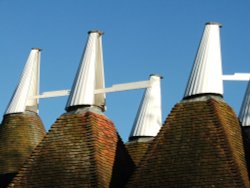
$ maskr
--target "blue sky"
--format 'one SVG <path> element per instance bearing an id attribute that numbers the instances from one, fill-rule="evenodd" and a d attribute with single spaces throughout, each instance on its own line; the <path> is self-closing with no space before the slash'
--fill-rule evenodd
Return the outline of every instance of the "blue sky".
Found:
<path id="1" fill-rule="evenodd" d="M 223 26 L 221 30 L 221 38 L 223 69 L 224 74 L 231 74 L 235 72 L 250 72 L 250 26 L 249 22 L 250 14 L 250 1 L 218 0 L 203 1 L 195 0 L 157 0 L 153 1 L 147 0 L 129 0 L 125 1 L 115 0 L 94 0 L 90 1 L 78 0 L 45 0 L 41 1 L 27 0 L 0 0 L 0 62 L 1 66 L 0 73 L 0 113 L 3 114 L 15 88 L 29 53 L 32 47 L 43 48 L 41 60 L 41 92 L 55 90 L 70 89 L 87 39 L 88 30 L 98 29 L 104 32 L 103 41 L 105 78 L 107 87 L 113 84 L 147 80 L 150 74 L 155 73 L 162 75 L 162 109 L 164 121 L 174 105 L 182 99 L 184 92 L 205 24 L 209 21 L 220 22 Z M 128 137 L 144 90 L 136 90 L 127 92 L 111 93 L 107 95 L 107 110 L 105 114 L 114 122 L 121 137 L 126 141 Z M 47 130 L 64 111 L 67 97 L 40 99 L 40 113 Z M 247 82 L 233 82 L 227 81 L 224 85 L 224 97 L 227 103 L 233 107 L 236 113 L 238 113 L 246 87 Z"/>

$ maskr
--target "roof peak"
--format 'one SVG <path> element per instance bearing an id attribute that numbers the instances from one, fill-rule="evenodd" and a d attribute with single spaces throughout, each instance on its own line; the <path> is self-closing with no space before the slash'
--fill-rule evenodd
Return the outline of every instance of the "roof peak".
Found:
<path id="1" fill-rule="evenodd" d="M 133 127 L 130 134 L 130 141 L 134 136 L 134 138 L 145 137 L 153 137 L 157 135 L 162 125 L 162 121 L 161 100 L 161 92 L 160 81 L 162 77 L 161 76 L 152 74 L 151 76 L 150 74 L 150 80 L 153 86 L 146 89 L 136 116 Z"/>
<path id="2" fill-rule="evenodd" d="M 69 109 L 67 113 L 68 114 L 82 114 L 87 112 L 91 112 L 101 115 L 105 116 L 101 108 L 97 106 L 76 106 L 69 108 Z"/>
<path id="3" fill-rule="evenodd" d="M 91 30 L 87 32 L 89 33 L 87 34 L 96 33 L 100 35 L 100 36 L 104 34 L 105 33 L 99 30 Z"/>
<path id="4" fill-rule="evenodd" d="M 206 94 L 198 94 L 194 96 L 186 97 L 180 102 L 186 103 L 185 102 L 203 101 L 206 101 L 212 99 L 223 102 L 225 102 L 223 98 L 224 97 L 218 94 L 208 93 Z"/>
<path id="5" fill-rule="evenodd" d="M 30 49 L 34 50 L 43 51 L 41 50 L 43 49 L 34 47 Z"/>
<path id="6" fill-rule="evenodd" d="M 221 23 L 217 22 L 209 21 L 211 22 L 208 22 L 204 25 L 216 25 L 220 27 L 220 29 L 223 25 Z"/>
<path id="7" fill-rule="evenodd" d="M 197 54 L 194 63 L 190 76 L 184 96 L 185 97 L 193 96 L 199 94 L 218 94 L 223 95 L 223 91 L 222 68 L 221 50 L 220 41 L 220 25 L 217 23 L 211 22 L 206 24 Z"/>
<path id="8" fill-rule="evenodd" d="M 18 84 L 14 93 L 6 110 L 5 114 L 18 113 L 22 113 L 26 111 L 33 111 L 37 113 L 38 111 L 38 101 L 40 100 L 33 98 L 33 97 L 39 94 L 40 68 L 40 58 L 41 50 L 38 48 L 32 48 L 22 73 Z"/>
<path id="9" fill-rule="evenodd" d="M 105 88 L 104 73 L 103 63 L 102 40 L 102 33 L 99 31 L 90 31 L 89 33 L 88 40 L 85 47 L 80 63 L 70 94 L 68 101 L 66 105 L 66 110 L 69 111 L 71 107 L 84 106 L 98 106 L 104 110 L 105 106 L 105 101 L 106 95 L 102 93 L 103 94 L 94 94 L 94 90 Z"/>

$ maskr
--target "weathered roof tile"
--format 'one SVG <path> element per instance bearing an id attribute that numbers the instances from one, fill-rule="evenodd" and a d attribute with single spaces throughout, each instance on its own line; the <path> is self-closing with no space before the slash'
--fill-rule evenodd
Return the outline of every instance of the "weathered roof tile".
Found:
<path id="1" fill-rule="evenodd" d="M 224 101 L 213 98 L 201 101 L 186 101 L 178 103 L 173 109 L 169 115 L 165 124 L 158 135 L 150 146 L 146 155 L 137 169 L 130 179 L 127 187 L 211 187 L 249 187 L 248 177 L 241 133 L 241 128 L 234 112 Z"/>
<path id="2" fill-rule="evenodd" d="M 0 127 L 0 187 L 5 187 L 11 180 L 22 166 L 24 162 L 30 155 L 33 150 L 46 134 L 43 124 L 39 116 L 35 113 L 29 112 L 24 113 L 12 114 L 5 115 L 3 119 L 2 125 Z"/>
<path id="3" fill-rule="evenodd" d="M 14 180 L 10 187 L 26 187 L 32 184 L 32 187 L 117 187 L 121 187 L 126 181 L 133 167 L 132 162 L 112 122 L 103 115 L 101 115 L 91 112 L 84 112 L 86 113 L 74 114 L 66 113 L 61 116 L 54 124 L 49 132 L 35 150 L 33 154 Z"/>

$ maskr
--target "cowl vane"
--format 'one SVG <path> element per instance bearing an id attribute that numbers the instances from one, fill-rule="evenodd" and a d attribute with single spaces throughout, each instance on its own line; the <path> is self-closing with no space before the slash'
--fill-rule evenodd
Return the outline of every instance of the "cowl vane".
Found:
<path id="1" fill-rule="evenodd" d="M 150 75 L 150 82 L 152 83 L 151 87 L 150 87 L 146 89 L 144 94 L 139 108 L 137 114 L 132 130 L 130 134 L 130 139 L 141 137 L 155 137 L 159 131 L 162 125 L 162 121 L 161 100 L 161 90 L 160 81 L 162 77 L 157 75 Z"/>
<path id="2" fill-rule="evenodd" d="M 223 94 L 222 66 L 221 50 L 220 39 L 220 29 L 221 25 L 217 23 L 211 22 L 206 24 L 205 28 L 200 44 L 196 57 L 192 70 L 186 90 L 184 96 L 184 98 L 192 96 L 199 94 L 217 94 L 222 96 Z"/>
<path id="3" fill-rule="evenodd" d="M 80 106 L 96 106 L 102 108 L 103 111 L 105 107 L 105 100 L 106 96 L 105 93 L 98 94 L 94 94 L 94 90 L 105 88 L 104 73 L 103 63 L 102 40 L 102 33 L 98 31 L 90 31 L 87 43 L 84 51 L 80 63 L 69 97 L 66 106 L 66 110 L 70 112 L 70 110 Z"/>
<path id="4" fill-rule="evenodd" d="M 33 48 L 30 53 L 23 71 L 18 84 L 14 93 L 6 110 L 5 114 L 20 113 L 22 113 L 26 111 L 32 111 L 37 113 L 38 111 L 38 104 L 39 100 L 34 97 L 39 94 L 40 64 L 41 49 L 35 48 Z"/>

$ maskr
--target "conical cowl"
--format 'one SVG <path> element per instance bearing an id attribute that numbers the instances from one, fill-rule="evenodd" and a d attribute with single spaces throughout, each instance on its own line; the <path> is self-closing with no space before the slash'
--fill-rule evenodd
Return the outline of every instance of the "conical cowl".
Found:
<path id="1" fill-rule="evenodd" d="M 242 126 L 250 126 L 250 81 L 249 81 L 245 94 L 243 102 L 241 108 L 239 116 L 239 118 L 242 124 Z"/>
<path id="2" fill-rule="evenodd" d="M 25 161 L 29 156 L 33 150 L 42 139 L 46 132 L 43 124 L 40 118 L 37 113 L 38 109 L 38 100 L 33 97 L 39 94 L 39 89 L 40 60 L 40 49 L 32 49 L 30 53 L 19 82 L 7 109 L 0 127 L 0 187 L 6 187 L 12 179 L 16 174 Z"/>
<path id="3" fill-rule="evenodd" d="M 126 147 L 136 167 L 139 165 L 153 139 L 158 133 L 162 125 L 162 121 L 161 98 L 161 92 L 160 81 L 162 77 L 157 75 L 150 75 L 151 87 L 146 89 L 144 94 L 139 108 L 137 114 L 128 142 L 126 143 Z"/>
<path id="4" fill-rule="evenodd" d="M 66 107 L 66 111 L 73 107 L 78 106 L 96 106 L 101 107 L 103 110 L 105 106 L 105 94 L 94 94 L 95 89 L 100 89 L 105 87 L 104 74 L 103 64 L 102 41 L 102 33 L 98 31 L 90 31 L 89 34 L 88 40 L 82 57 L 80 63 L 71 91 Z"/>
<path id="5" fill-rule="evenodd" d="M 146 89 L 139 108 L 137 114 L 133 127 L 130 134 L 130 138 L 147 137 L 152 137 L 156 136 L 160 129 L 162 125 L 162 120 L 161 99 L 161 88 L 160 83 L 161 77 L 157 75 L 151 75 L 150 77 L 150 81 L 152 85 L 151 87 Z"/>
<path id="6" fill-rule="evenodd" d="M 16 89 L 14 93 L 6 110 L 5 114 L 18 113 L 24 112 L 27 111 L 31 111 L 38 112 L 38 100 L 33 97 L 39 94 L 39 88 L 40 66 L 40 56 L 41 50 L 37 48 L 33 48 L 30 53 L 23 71 Z"/>
<path id="7" fill-rule="evenodd" d="M 221 25 L 217 23 L 207 23 L 202 37 L 198 51 L 196 57 L 191 73 L 187 86 L 184 96 L 183 98 L 193 96 L 199 94 L 216 94 L 223 95 L 222 65 L 221 50 L 220 41 L 220 29 Z"/>

